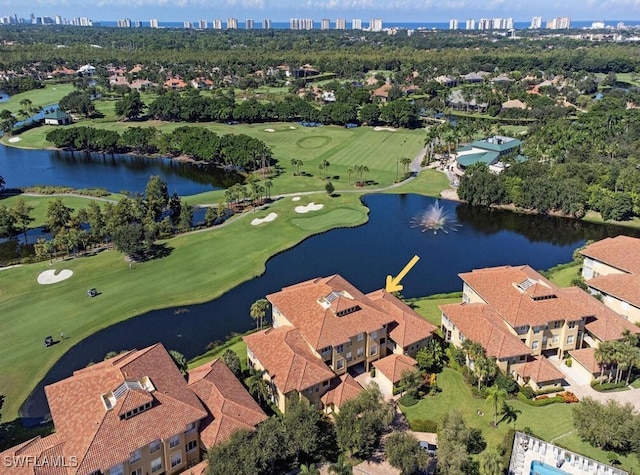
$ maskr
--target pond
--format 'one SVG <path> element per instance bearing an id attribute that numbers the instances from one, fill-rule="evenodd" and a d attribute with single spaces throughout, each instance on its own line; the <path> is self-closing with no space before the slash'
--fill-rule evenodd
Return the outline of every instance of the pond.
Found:
<path id="1" fill-rule="evenodd" d="M 228 187 L 243 180 L 239 174 L 225 171 L 217 167 L 201 164 L 186 163 L 166 158 L 154 158 L 126 155 L 91 154 L 82 152 L 50 151 L 46 150 L 29 150 L 0 146 L 0 176 L 4 176 L 7 188 L 19 188 L 38 185 L 66 186 L 78 189 L 87 188 L 103 188 L 115 193 L 125 190 L 131 193 L 143 193 L 150 176 L 157 175 L 167 182 L 169 192 L 185 196 Z"/>
<path id="2" fill-rule="evenodd" d="M 223 339 L 233 332 L 244 332 L 252 326 L 248 308 L 254 301 L 285 286 L 316 277 L 339 273 L 366 293 L 384 286 L 386 274 L 397 274 L 414 254 L 422 258 L 403 280 L 405 297 L 414 297 L 461 290 L 462 284 L 457 273 L 488 266 L 528 264 L 537 269 L 545 269 L 571 260 L 573 251 L 588 240 L 625 233 L 636 234 L 632 229 L 590 224 L 566 219 L 516 214 L 508 211 L 486 210 L 452 202 L 441 201 L 443 209 L 456 218 L 460 225 L 457 232 L 432 234 L 410 226 L 413 217 L 435 203 L 435 199 L 414 195 L 368 195 L 362 200 L 371 210 L 369 223 L 356 228 L 338 229 L 308 239 L 292 249 L 269 259 L 264 275 L 245 282 L 215 300 L 199 305 L 153 311 L 114 325 L 91 336 L 75 345 L 57 362 L 21 409 L 25 423 L 36 423 L 49 412 L 42 387 L 71 375 L 74 370 L 84 367 L 90 362 L 101 361 L 108 352 L 143 347 L 161 341 L 167 349 L 177 349 L 189 359 L 204 352 L 209 342 Z"/>

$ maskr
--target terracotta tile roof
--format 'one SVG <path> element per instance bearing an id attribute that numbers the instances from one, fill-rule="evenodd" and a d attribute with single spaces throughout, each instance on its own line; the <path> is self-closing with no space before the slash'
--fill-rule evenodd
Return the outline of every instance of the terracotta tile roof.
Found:
<path id="1" fill-rule="evenodd" d="M 618 299 L 628 303 L 636 307 L 640 307 L 640 275 L 620 274 L 610 274 L 595 277 L 587 281 L 588 286 L 603 293 L 610 295 Z"/>
<path id="2" fill-rule="evenodd" d="M 78 458 L 77 472 L 88 473 L 97 470 L 104 470 L 129 458 L 131 452 L 157 439 L 165 439 L 185 431 L 188 424 L 207 417 L 206 411 L 194 393 L 188 389 L 186 381 L 163 346 L 158 344 L 141 350 L 128 352 L 74 373 L 71 377 L 48 386 L 45 390 L 58 436 L 64 443 L 64 454 L 72 454 Z M 147 394 L 152 397 L 152 407 L 124 420 L 119 417 L 124 405 L 129 403 L 132 389 L 123 389 L 125 397 L 120 397 L 110 410 L 106 409 L 102 396 L 119 388 L 127 381 L 137 381 L 147 376 L 155 388 Z"/>
<path id="3" fill-rule="evenodd" d="M 573 350 L 569 351 L 571 357 L 593 374 L 598 373 L 601 371 L 600 365 L 598 363 L 595 357 L 595 348 L 589 347 L 581 349 Z"/>
<path id="4" fill-rule="evenodd" d="M 389 94 L 389 92 L 392 87 L 392 86 L 388 84 L 384 84 L 378 88 L 373 91 L 374 98 L 375 97 L 382 97 L 387 98 Z"/>
<path id="5" fill-rule="evenodd" d="M 374 367 L 379 371 L 394 384 L 400 381 L 402 374 L 405 370 L 412 370 L 416 369 L 417 361 L 408 355 L 398 354 L 392 354 L 379 360 L 373 362 Z"/>
<path id="6" fill-rule="evenodd" d="M 586 292 L 576 287 L 563 289 L 566 294 L 571 296 L 575 303 L 583 307 L 583 312 L 585 316 L 585 329 L 600 341 L 618 340 L 622 338 L 624 330 L 628 330 L 632 333 L 636 334 L 640 334 L 640 328 L 619 315 L 604 304 L 590 295 Z"/>
<path id="7" fill-rule="evenodd" d="M 10 475 L 68 475 L 67 468 L 60 465 L 72 465 L 72 460 L 67 456 L 65 460 L 64 444 L 56 433 L 43 438 L 39 436 L 20 444 L 0 453 L 0 461 L 5 469 L 1 472 Z M 12 462 L 15 461 L 16 466 L 7 467 L 7 460 Z M 53 461 L 59 461 L 54 466 Z"/>
<path id="8" fill-rule="evenodd" d="M 188 373 L 188 387 L 195 392 L 210 414 L 201 425 L 201 440 L 207 448 L 228 439 L 234 432 L 240 429 L 252 430 L 258 424 L 266 419 L 266 415 L 222 360 L 218 359 L 200 366 Z"/>
<path id="9" fill-rule="evenodd" d="M 592 244 L 580 251 L 581 254 L 621 270 L 629 273 L 640 274 L 640 239 L 621 235 L 616 237 L 603 239 Z"/>
<path id="10" fill-rule="evenodd" d="M 548 361 L 545 356 L 531 358 L 531 360 L 521 364 L 513 365 L 512 368 L 523 378 L 529 378 L 538 384 L 541 383 L 558 380 L 562 380 L 564 377 L 563 373 Z"/>
<path id="11" fill-rule="evenodd" d="M 332 404 L 339 409 L 345 402 L 358 396 L 358 394 L 363 390 L 362 386 L 349 374 L 347 373 L 335 378 L 331 382 L 330 389 L 322 396 L 321 401 L 327 406 Z"/>
<path id="12" fill-rule="evenodd" d="M 248 348 L 252 352 L 269 374 L 273 382 L 284 395 L 293 390 L 301 391 L 315 385 L 333 378 L 335 374 L 324 364 L 322 360 L 314 355 L 302 335 L 300 330 L 290 327 L 280 327 L 259 332 L 242 337 Z"/>
<path id="13" fill-rule="evenodd" d="M 393 322 L 393 318 L 383 312 L 369 298 L 339 275 L 334 275 L 329 277 L 313 279 L 283 289 L 279 292 L 266 296 L 272 305 L 278 309 L 293 326 L 299 329 L 302 336 L 316 350 L 327 347 L 347 343 L 351 337 L 361 333 L 379 330 L 386 324 Z M 341 316 L 337 313 L 350 310 L 354 310 Z"/>
<path id="14" fill-rule="evenodd" d="M 530 354 L 531 350 L 515 335 L 510 332 L 502 317 L 489 306 L 481 303 L 458 303 L 438 306 L 444 315 L 458 328 L 464 337 L 480 344 L 485 348 L 487 355 L 500 359 Z"/>
<path id="15" fill-rule="evenodd" d="M 469 286 L 507 322 L 514 328 L 525 325 L 534 326 L 541 326 L 553 321 L 563 320 L 570 321 L 578 321 L 584 316 L 580 307 L 575 305 L 572 300 L 565 295 L 564 289 L 560 289 L 529 266 L 505 266 L 476 270 L 458 275 Z"/>
<path id="16" fill-rule="evenodd" d="M 180 475 L 205 475 L 207 471 L 208 466 L 208 462 L 207 460 L 203 460 L 203 461 L 187 469 L 180 473 Z"/>
<path id="17" fill-rule="evenodd" d="M 393 295 L 383 289 L 367 294 L 369 299 L 395 320 L 388 328 L 389 336 L 395 343 L 404 348 L 425 338 L 432 335 L 437 329 L 435 326 L 428 322 L 402 301 Z"/>

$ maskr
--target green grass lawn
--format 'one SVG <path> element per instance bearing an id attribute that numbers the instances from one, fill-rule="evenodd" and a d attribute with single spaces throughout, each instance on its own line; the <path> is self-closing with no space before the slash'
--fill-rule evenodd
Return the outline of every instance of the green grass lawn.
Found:
<path id="1" fill-rule="evenodd" d="M 572 285 L 571 282 L 574 279 L 579 277 L 582 265 L 582 262 L 570 262 L 572 263 L 562 264 L 551 269 L 549 269 L 549 280 L 560 287 L 568 287 Z"/>
<path id="2" fill-rule="evenodd" d="M 598 224 L 613 224 L 633 228 L 640 228 L 640 218 L 636 217 L 626 221 L 604 221 L 600 213 L 595 211 L 589 210 L 583 219 L 585 221 Z"/>
<path id="3" fill-rule="evenodd" d="M 416 178 L 401 185 L 401 186 L 386 191 L 386 193 L 392 193 L 396 194 L 401 193 L 413 193 L 428 196 L 440 197 L 440 192 L 445 189 L 449 188 L 449 181 L 446 174 L 433 169 L 428 169 L 420 172 Z"/>
<path id="4" fill-rule="evenodd" d="M 441 317 L 442 313 L 438 307 L 440 305 L 459 303 L 462 301 L 462 292 L 454 292 L 449 294 L 443 294 L 414 299 L 407 302 L 414 310 L 432 324 L 439 328 L 441 325 Z"/>
<path id="5" fill-rule="evenodd" d="M 361 205 L 358 194 L 345 194 L 335 199 L 319 193 L 312 201 L 325 204 L 322 210 L 301 215 L 294 212 L 294 207 L 311 201 L 304 198 L 299 202 L 283 199 L 271 205 L 269 209 L 247 214 L 223 227 L 176 237 L 165 242 L 172 252 L 166 258 L 139 264 L 131 271 L 120 253 L 110 250 L 91 257 L 85 257 L 56 263 L 52 266 L 45 262 L 0 271 L 2 282 L 0 286 L 0 367 L 0 394 L 7 396 L 2 416 L 5 421 L 15 419 L 19 407 L 33 388 L 60 356 L 76 343 L 99 330 L 120 321 L 153 309 L 184 305 L 211 300 L 244 281 L 263 272 L 266 260 L 278 252 L 294 245 L 315 232 L 321 232 L 336 226 L 336 218 L 343 225 L 356 225 L 367 221 L 367 209 Z M 70 279 L 54 285 L 42 286 L 37 284 L 36 278 L 40 272 L 51 268 L 74 270 L 74 275 Z M 42 340 L 45 335 L 59 335 L 62 330 L 69 339 L 48 349 L 43 347 Z M 270 211 L 279 214 L 275 221 L 257 226 L 249 224 L 254 217 L 265 217 Z M 86 288 L 97 287 L 102 293 L 98 299 L 86 299 Z"/>
<path id="6" fill-rule="evenodd" d="M 201 355 L 194 358 L 188 362 L 188 369 L 192 369 L 203 364 L 218 358 L 221 358 L 226 351 L 230 349 L 238 355 L 243 370 L 247 370 L 247 356 L 246 345 L 242 339 L 242 335 L 238 335 L 225 342 L 219 346 Z"/>
<path id="7" fill-rule="evenodd" d="M 60 99 L 74 90 L 73 84 L 52 84 L 48 83 L 44 88 L 29 91 L 12 96 L 7 102 L 0 104 L 0 110 L 6 109 L 14 113 L 19 112 L 22 108 L 19 102 L 25 99 L 29 99 L 32 103 L 32 107 L 39 108 L 57 103 Z"/>

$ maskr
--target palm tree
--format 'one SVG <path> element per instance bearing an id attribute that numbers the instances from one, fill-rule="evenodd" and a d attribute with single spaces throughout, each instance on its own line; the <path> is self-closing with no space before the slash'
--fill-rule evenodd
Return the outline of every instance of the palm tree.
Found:
<path id="1" fill-rule="evenodd" d="M 614 362 L 615 351 L 612 344 L 614 342 L 603 342 L 596 348 L 595 353 L 595 358 L 599 365 L 601 369 L 600 378 L 602 379 L 604 375 L 604 369 Z"/>
<path id="2" fill-rule="evenodd" d="M 494 412 L 494 427 L 497 427 L 498 423 L 498 418 L 497 420 L 498 412 L 498 406 L 500 402 L 504 402 L 507 396 L 507 392 L 497 386 L 492 386 L 487 389 L 487 394 L 486 401 L 493 404 Z"/>
<path id="3" fill-rule="evenodd" d="M 316 475 L 320 475 L 320 470 L 313 464 L 301 464 L 300 467 L 299 474 Z"/>
<path id="4" fill-rule="evenodd" d="M 247 379 L 246 382 L 249 393 L 261 404 L 266 403 L 270 397 L 270 387 L 268 381 L 264 377 L 267 371 L 250 368 L 250 375 Z"/>
<path id="5" fill-rule="evenodd" d="M 263 320 L 269 307 L 269 302 L 265 299 L 258 299 L 251 305 L 250 312 L 250 317 L 256 321 L 257 329 L 261 331 L 263 324 Z"/>
<path id="6" fill-rule="evenodd" d="M 479 458 L 479 471 L 480 475 L 501 475 L 503 472 L 503 466 L 502 461 L 500 456 L 497 452 L 492 450 L 493 451 L 486 451 L 481 454 Z"/>
<path id="7" fill-rule="evenodd" d="M 323 159 L 319 165 L 319 168 L 321 172 L 325 175 L 325 179 L 326 177 L 327 171 L 330 164 L 326 159 Z"/>
<path id="8" fill-rule="evenodd" d="M 268 199 L 270 199 L 270 191 L 273 185 L 273 182 L 270 180 L 265 180 L 263 184 L 265 191 L 267 200 Z"/>
<path id="9" fill-rule="evenodd" d="M 348 167 L 346 171 L 348 175 L 348 179 L 349 185 L 351 182 L 351 177 L 354 173 L 354 168 L 352 167 Z"/>
<path id="10" fill-rule="evenodd" d="M 494 357 L 490 358 L 483 355 L 479 355 L 476 359 L 474 363 L 474 373 L 478 380 L 478 391 L 479 391 L 483 382 L 490 378 L 494 377 L 497 373 L 498 369 Z"/>
<path id="11" fill-rule="evenodd" d="M 412 160 L 406 157 L 404 157 L 400 159 L 400 163 L 403 165 L 405 173 L 407 173 Z"/>
<path id="12" fill-rule="evenodd" d="M 499 412 L 502 416 L 500 422 L 504 421 L 508 423 L 514 422 L 514 431 L 518 416 L 523 411 L 516 409 L 509 405 L 505 402 L 503 402 L 502 410 Z"/>

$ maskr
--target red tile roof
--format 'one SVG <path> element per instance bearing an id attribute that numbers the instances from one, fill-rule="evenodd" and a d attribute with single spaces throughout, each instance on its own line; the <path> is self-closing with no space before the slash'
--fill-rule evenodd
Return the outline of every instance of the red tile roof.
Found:
<path id="1" fill-rule="evenodd" d="M 321 359 L 314 355 L 302 335 L 300 330 L 287 326 L 258 332 L 243 337 L 248 349 L 252 352 L 269 374 L 273 382 L 284 395 L 293 390 L 301 391 L 308 388 L 333 378 L 334 374 L 324 363 Z"/>
<path id="2" fill-rule="evenodd" d="M 640 274 L 640 239 L 621 235 L 616 237 L 603 239 L 592 244 L 580 251 L 581 254 L 626 272 L 636 274 Z"/>
<path id="3" fill-rule="evenodd" d="M 428 322 L 402 301 L 393 295 L 383 289 L 367 294 L 367 297 L 383 311 L 391 316 L 395 321 L 389 326 L 388 333 L 392 340 L 401 347 L 405 348 L 412 344 L 431 336 L 437 329 L 435 326 Z"/>
<path id="4" fill-rule="evenodd" d="M 553 321 L 565 320 L 570 321 L 577 321 L 584 317 L 581 307 L 576 305 L 565 293 L 565 289 L 560 289 L 529 266 L 505 266 L 476 270 L 458 275 L 469 286 L 506 321 L 514 328 L 525 325 L 536 326 L 541 326 Z"/>
<path id="5" fill-rule="evenodd" d="M 601 370 L 600 366 L 597 361 L 595 357 L 595 353 L 596 349 L 590 347 L 588 348 L 573 350 L 569 352 L 572 358 L 575 360 L 593 374 L 600 372 Z"/>
<path id="6" fill-rule="evenodd" d="M 198 397 L 210 413 L 201 425 L 201 440 L 207 448 L 228 439 L 233 433 L 240 429 L 252 430 L 257 425 L 266 419 L 266 415 L 222 360 L 214 360 L 188 372 L 188 386 Z"/>
<path id="7" fill-rule="evenodd" d="M 207 460 L 203 460 L 203 461 L 197 464 L 192 467 L 186 469 L 179 475 L 205 475 L 207 471 L 208 466 L 208 462 Z"/>
<path id="8" fill-rule="evenodd" d="M 372 363 L 378 372 L 379 371 L 394 384 L 400 381 L 403 372 L 407 370 L 416 370 L 417 361 L 408 355 L 396 354 L 392 354 Z"/>
<path id="9" fill-rule="evenodd" d="M 313 279 L 283 289 L 279 292 L 267 296 L 267 298 L 301 334 L 308 343 L 316 350 L 331 346 L 347 343 L 349 338 L 361 333 L 379 330 L 386 324 L 393 322 L 393 318 L 386 314 L 365 295 L 339 275 L 334 275 L 329 277 Z M 337 316 L 341 312 L 346 312 L 341 316 Z"/>
<path id="10" fill-rule="evenodd" d="M 610 295 L 618 299 L 628 303 L 636 307 L 640 307 L 640 275 L 620 274 L 610 274 L 595 277 L 587 281 L 588 286 L 603 293 Z"/>
<path id="11" fill-rule="evenodd" d="M 12 475 L 68 475 L 66 466 L 73 466 L 73 459 L 65 455 L 63 443 L 56 433 L 43 438 L 39 436 L 20 444 L 0 453 L 0 462 L 4 468 L 3 474 Z M 54 467 L 53 461 L 57 461 Z M 10 469 L 8 461 L 11 465 Z"/>
<path id="12" fill-rule="evenodd" d="M 194 393 L 188 389 L 186 381 L 161 343 L 141 350 L 128 352 L 74 373 L 71 377 L 48 386 L 45 390 L 58 436 L 64 443 L 64 454 L 77 456 L 78 463 L 77 472 L 90 473 L 96 470 L 105 470 L 128 459 L 132 451 L 144 446 L 157 439 L 167 439 L 186 430 L 187 425 L 208 416 L 206 411 Z M 131 389 L 125 390 L 126 397 L 120 397 L 110 410 L 106 409 L 102 396 L 115 390 L 128 381 L 136 381 L 148 376 L 154 388 L 144 397 L 130 395 Z M 124 420 L 119 417 L 124 405 L 136 398 L 140 402 L 149 400 L 148 395 L 153 399 L 152 407 Z"/>
<path id="13" fill-rule="evenodd" d="M 543 355 L 539 357 L 535 357 L 525 363 L 514 365 L 511 367 L 523 378 L 529 378 L 538 384 L 548 382 L 559 380 L 562 380 L 564 377 L 563 373 L 547 360 Z"/>
<path id="14" fill-rule="evenodd" d="M 498 359 L 502 359 L 524 355 L 529 355 L 532 351 L 517 336 L 510 332 L 502 317 L 489 306 L 481 303 L 458 303 L 439 306 L 444 315 L 457 327 L 465 338 L 481 344 L 485 349 L 488 356 L 492 356 Z"/>
<path id="15" fill-rule="evenodd" d="M 339 409 L 345 402 L 358 396 L 358 394 L 363 390 L 362 386 L 349 374 L 347 373 L 335 378 L 331 382 L 330 389 L 322 396 L 321 401 L 327 406 L 332 404 Z"/>

